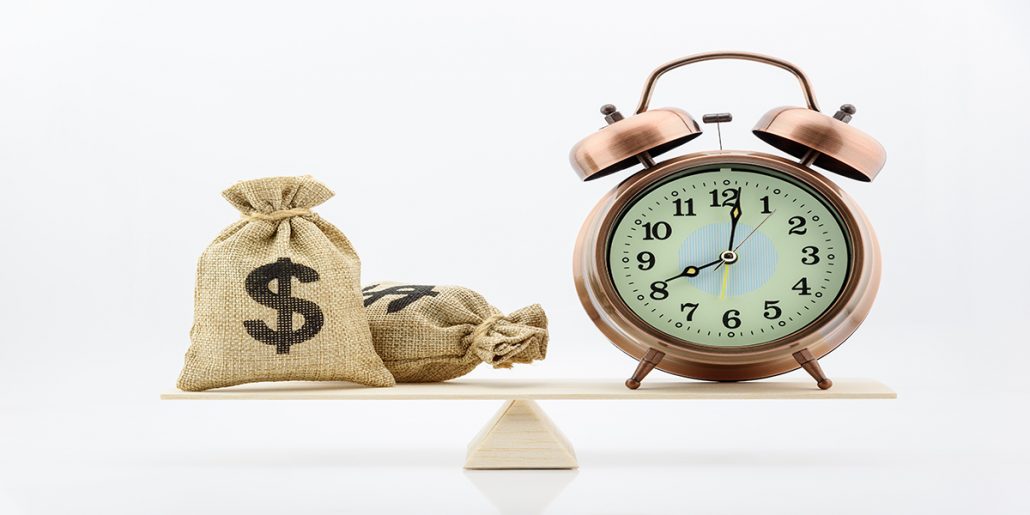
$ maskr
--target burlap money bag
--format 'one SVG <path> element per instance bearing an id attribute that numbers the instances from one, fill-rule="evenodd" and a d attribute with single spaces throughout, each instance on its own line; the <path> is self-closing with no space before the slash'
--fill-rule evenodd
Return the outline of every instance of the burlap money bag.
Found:
<path id="1" fill-rule="evenodd" d="M 359 259 L 347 238 L 336 228 L 309 210 L 333 196 L 333 192 L 311 177 L 276 177 L 238 182 L 222 194 L 244 217 L 224 230 L 201 255 L 197 270 L 194 324 L 190 332 L 191 342 L 178 383 L 179 389 L 193 391 L 259 381 L 308 380 L 348 381 L 373 386 L 390 386 L 396 383 L 374 350 L 362 302 Z"/>
<path id="2" fill-rule="evenodd" d="M 476 292 L 462 287 L 401 284 L 394 282 L 381 282 L 363 288 L 364 302 L 376 350 L 398 382 L 432 382 L 443 381 L 465 375 L 483 362 L 498 368 L 509 368 L 516 363 L 526 363 L 545 358 L 548 339 L 546 314 L 539 305 L 531 305 L 505 316 Z"/>

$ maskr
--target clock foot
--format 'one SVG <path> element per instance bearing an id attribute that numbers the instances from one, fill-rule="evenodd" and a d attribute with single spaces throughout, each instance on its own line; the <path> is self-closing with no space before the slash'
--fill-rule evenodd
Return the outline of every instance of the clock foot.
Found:
<path id="1" fill-rule="evenodd" d="M 631 378 L 626 380 L 625 384 L 627 388 L 635 390 L 640 386 L 641 382 L 661 361 L 664 357 L 666 353 L 653 349 L 649 349 L 638 365 Z"/>
<path id="2" fill-rule="evenodd" d="M 824 373 L 818 361 L 811 353 L 808 349 L 804 349 L 793 354 L 793 356 L 806 372 L 808 372 L 817 382 L 818 387 L 823 390 L 829 389 L 834 384 Z"/>

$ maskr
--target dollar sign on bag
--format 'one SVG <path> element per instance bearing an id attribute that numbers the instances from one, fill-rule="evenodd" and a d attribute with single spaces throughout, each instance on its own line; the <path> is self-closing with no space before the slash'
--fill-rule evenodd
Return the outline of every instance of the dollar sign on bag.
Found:
<path id="1" fill-rule="evenodd" d="M 276 346 L 276 354 L 288 354 L 291 346 L 309 340 L 319 332 L 324 322 L 323 311 L 313 302 L 291 296 L 292 277 L 296 277 L 302 283 L 309 283 L 319 280 L 319 274 L 313 269 L 303 265 L 294 263 L 288 258 L 281 258 L 275 262 L 258 267 L 248 274 L 246 281 L 246 291 L 255 301 L 278 311 L 277 328 L 273 330 L 260 320 L 244 320 L 244 326 L 251 337 L 263 343 Z M 305 320 L 299 329 L 293 329 L 293 313 L 300 313 Z M 274 279 L 277 283 L 277 292 L 271 291 L 270 284 Z"/>
<path id="2" fill-rule="evenodd" d="M 375 291 L 373 290 L 380 285 L 376 284 L 362 288 L 362 293 L 365 298 L 364 305 L 366 307 L 387 296 L 400 296 L 400 298 L 395 299 L 388 303 L 386 313 L 394 313 L 402 310 L 416 301 L 424 297 L 433 297 L 437 296 L 439 292 L 434 291 L 435 286 L 431 285 L 402 285 L 394 286 Z"/>

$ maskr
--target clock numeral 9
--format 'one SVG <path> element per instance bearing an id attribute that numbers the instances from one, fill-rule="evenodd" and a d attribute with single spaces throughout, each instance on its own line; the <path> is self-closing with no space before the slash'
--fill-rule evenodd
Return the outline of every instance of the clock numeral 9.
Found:
<path id="1" fill-rule="evenodd" d="M 712 197 L 711 207 L 732 206 L 736 204 L 739 194 L 739 189 L 724 189 L 721 193 L 722 199 L 720 202 L 719 189 L 710 190 Z"/>
<path id="2" fill-rule="evenodd" d="M 820 259 L 818 255 L 819 248 L 813 246 L 807 246 L 802 249 L 803 256 L 801 262 L 806 265 L 814 265 L 819 263 Z"/>
<path id="3" fill-rule="evenodd" d="M 653 224 L 649 222 L 643 224 L 645 235 L 644 240 L 664 240 L 669 238 L 672 233 L 672 227 L 666 222 L 661 221 Z"/>
<path id="4" fill-rule="evenodd" d="M 773 320 L 779 318 L 782 314 L 782 309 L 775 305 L 781 301 L 777 300 L 767 300 L 764 307 L 765 311 L 763 315 L 766 319 Z"/>
<path id="5" fill-rule="evenodd" d="M 649 270 L 653 268 L 655 264 L 655 257 L 652 252 L 644 251 L 637 254 L 638 269 L 645 271 Z"/>
<path id="6" fill-rule="evenodd" d="M 669 294 L 667 290 L 667 283 L 663 281 L 656 281 L 651 284 L 651 288 L 650 297 L 654 300 L 663 300 L 668 298 Z"/>
<path id="7" fill-rule="evenodd" d="M 699 305 L 698 303 L 684 303 L 680 305 L 681 312 L 687 312 L 686 321 L 691 322 L 694 314 Z"/>
<path id="8" fill-rule="evenodd" d="M 694 209 L 693 198 L 686 199 L 685 201 L 678 198 L 672 201 L 675 205 L 675 211 L 674 216 L 696 216 Z M 684 212 L 684 205 L 686 208 L 686 212 Z"/>
<path id="9" fill-rule="evenodd" d="M 803 235 L 807 233 L 807 229 L 803 227 L 805 227 L 806 223 L 806 219 L 801 216 L 795 216 L 788 219 L 788 224 L 791 226 L 787 234 L 794 234 Z"/>
<path id="10" fill-rule="evenodd" d="M 724 326 L 729 329 L 735 329 L 741 326 L 741 321 L 739 317 L 741 311 L 734 309 L 730 309 L 724 313 L 722 320 Z"/>
<path id="11" fill-rule="evenodd" d="M 808 286 L 807 277 L 802 277 L 791 289 L 794 291 L 798 291 L 800 295 L 810 295 L 811 288 Z"/>

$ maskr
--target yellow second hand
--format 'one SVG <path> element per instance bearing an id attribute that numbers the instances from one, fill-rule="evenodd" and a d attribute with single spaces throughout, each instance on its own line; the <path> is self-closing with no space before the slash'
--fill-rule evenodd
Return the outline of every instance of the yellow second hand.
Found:
<path id="1" fill-rule="evenodd" d="M 720 299 L 725 299 L 726 297 L 727 287 L 730 265 L 726 265 L 724 268 L 724 273 L 723 277 L 722 284 Z"/>

